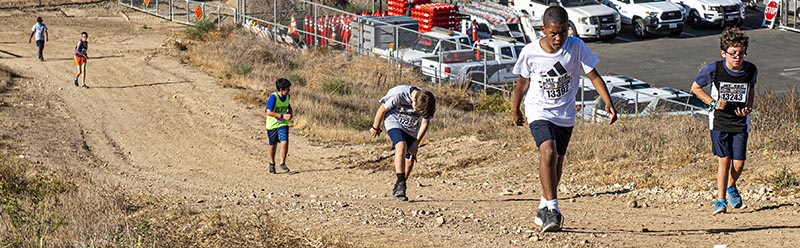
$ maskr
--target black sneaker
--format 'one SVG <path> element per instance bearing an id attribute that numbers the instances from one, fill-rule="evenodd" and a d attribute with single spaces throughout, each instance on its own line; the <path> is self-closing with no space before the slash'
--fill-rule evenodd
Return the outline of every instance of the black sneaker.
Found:
<path id="1" fill-rule="evenodd" d="M 283 164 L 280 164 L 280 167 L 283 172 L 290 172 L 290 170 L 285 163 L 281 163 Z"/>
<path id="2" fill-rule="evenodd" d="M 395 188 L 393 194 L 393 198 L 394 200 L 403 201 L 408 201 L 408 197 L 406 195 L 406 182 L 404 181 L 400 181 L 395 184 Z"/>
<path id="3" fill-rule="evenodd" d="M 74 86 L 77 87 L 79 86 L 78 79 L 74 79 L 73 83 L 74 81 Z"/>
<path id="4" fill-rule="evenodd" d="M 542 232 L 556 232 L 561 230 L 561 226 L 563 219 L 562 215 L 556 210 L 552 210 L 548 209 L 545 214 L 544 223 L 543 222 Z"/>
<path id="5" fill-rule="evenodd" d="M 546 206 L 545 208 L 541 208 L 537 210 L 537 212 L 534 222 L 537 226 L 543 226 L 544 221 L 547 210 Z"/>
<path id="6" fill-rule="evenodd" d="M 86 89 L 90 88 L 85 84 L 82 84 L 81 88 Z"/>
<path id="7" fill-rule="evenodd" d="M 269 166 L 269 173 L 272 174 L 276 174 L 275 164 L 274 163 L 270 163 Z"/>

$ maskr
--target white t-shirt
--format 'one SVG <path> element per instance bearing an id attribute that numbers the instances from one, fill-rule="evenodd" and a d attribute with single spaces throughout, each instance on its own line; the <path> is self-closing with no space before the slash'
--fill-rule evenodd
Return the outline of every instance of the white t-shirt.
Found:
<path id="1" fill-rule="evenodd" d="M 558 126 L 567 127 L 574 126 L 576 113 L 575 102 L 575 96 L 579 86 L 580 76 L 593 70 L 599 59 L 580 38 L 568 37 L 560 49 L 555 53 L 551 54 L 546 52 L 542 49 L 538 40 L 527 45 L 523 48 L 519 58 L 513 70 L 514 73 L 530 80 L 530 84 L 524 99 L 524 105 L 525 115 L 529 123 L 538 120 L 547 120 Z"/>
<path id="2" fill-rule="evenodd" d="M 47 31 L 47 27 L 43 23 L 39 23 L 37 22 L 32 28 L 32 32 L 36 33 L 35 34 L 35 40 L 37 41 L 46 39 L 44 37 L 44 32 Z"/>

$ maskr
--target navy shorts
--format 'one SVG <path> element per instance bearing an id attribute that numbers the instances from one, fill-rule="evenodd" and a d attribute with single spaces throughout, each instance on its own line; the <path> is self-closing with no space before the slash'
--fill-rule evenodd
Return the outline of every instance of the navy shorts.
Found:
<path id="1" fill-rule="evenodd" d="M 416 141 L 416 137 L 409 135 L 400 129 L 398 128 L 394 128 L 387 131 L 387 132 L 392 142 L 392 149 L 395 149 L 396 144 L 402 141 L 406 143 L 407 147 L 409 147 Z"/>
<path id="2" fill-rule="evenodd" d="M 731 158 L 734 160 L 746 160 L 746 151 L 748 136 L 748 132 L 724 132 L 711 130 L 712 149 L 714 156 Z"/>
<path id="3" fill-rule="evenodd" d="M 43 40 L 36 40 L 36 46 L 39 47 L 44 47 L 45 43 L 45 41 Z"/>
<path id="4" fill-rule="evenodd" d="M 267 130 L 268 140 L 270 146 L 273 146 L 279 142 L 287 142 L 288 140 L 288 126 L 284 126 L 271 130 Z"/>
<path id="5" fill-rule="evenodd" d="M 567 148 L 572 135 L 573 127 L 563 127 L 556 125 L 549 121 L 541 120 L 536 120 L 529 124 L 530 130 L 538 148 L 543 143 L 548 140 L 552 140 L 555 142 L 557 154 L 562 156 L 566 154 Z"/>

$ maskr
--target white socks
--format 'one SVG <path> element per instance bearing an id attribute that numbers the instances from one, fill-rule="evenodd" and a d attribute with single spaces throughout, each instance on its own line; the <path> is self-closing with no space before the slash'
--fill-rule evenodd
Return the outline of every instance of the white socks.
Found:
<path id="1" fill-rule="evenodd" d="M 537 208 L 537 209 L 541 209 L 547 207 L 546 202 L 547 200 L 542 196 L 541 196 L 539 204 Z"/>

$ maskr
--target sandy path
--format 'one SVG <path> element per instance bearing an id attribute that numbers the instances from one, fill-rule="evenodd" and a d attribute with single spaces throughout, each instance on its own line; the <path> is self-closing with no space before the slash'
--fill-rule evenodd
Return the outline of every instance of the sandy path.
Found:
<path id="1" fill-rule="evenodd" d="M 181 62 L 165 44 L 168 35 L 185 27 L 112 5 L 110 9 L 99 7 L 70 8 L 40 13 L 50 29 L 51 41 L 46 47 L 46 62 L 36 61 L 34 45 L 26 42 L 32 18 L 24 12 L 12 9 L 0 11 L 0 19 L 8 28 L 0 32 L 0 62 L 13 68 L 35 83 L 27 87 L 41 94 L 40 99 L 76 128 L 59 130 L 51 135 L 84 139 L 90 159 L 68 166 L 82 166 L 98 180 L 121 186 L 122 190 L 183 198 L 182 203 L 248 215 L 266 208 L 284 223 L 296 229 L 338 236 L 359 245 L 389 247 L 487 247 L 510 246 L 661 246 L 710 246 L 720 244 L 784 247 L 796 245 L 800 238 L 800 208 L 793 202 L 765 201 L 727 215 L 712 217 L 705 199 L 666 197 L 659 193 L 612 188 L 573 190 L 571 194 L 590 192 L 597 196 L 572 197 L 562 200 L 566 221 L 566 232 L 541 235 L 533 230 L 533 208 L 539 203 L 531 190 L 536 180 L 528 152 L 492 165 L 472 166 L 436 177 L 414 178 L 409 191 L 413 201 L 409 203 L 393 202 L 387 197 L 394 177 L 390 171 L 381 170 L 376 172 L 354 168 L 356 162 L 390 154 L 386 147 L 332 145 L 303 137 L 300 133 L 292 132 L 289 164 L 296 174 L 268 175 L 265 168 L 266 158 L 262 110 L 248 108 L 232 100 L 236 90 L 221 88 L 217 79 Z M 490 150 L 498 146 L 495 141 L 481 142 L 467 138 L 433 140 L 427 160 L 421 160 L 417 174 L 436 172 L 432 165 L 473 157 L 497 159 Z M 91 37 L 88 90 L 76 88 L 70 83 L 75 71 L 70 54 L 80 31 L 88 31 Z M 26 156 L 47 162 L 68 154 L 41 153 L 33 150 Z M 628 208 L 625 203 L 634 198 L 648 199 L 648 208 Z M 505 189 L 512 189 L 522 194 L 500 195 Z M 439 215 L 446 221 L 441 227 L 436 223 Z M 130 22 L 120 15 L 119 10 L 128 14 Z M 568 182 L 566 186 L 576 188 L 581 184 Z M 378 161 L 388 166 L 389 160 Z"/>

